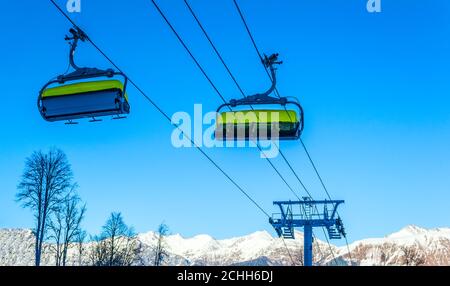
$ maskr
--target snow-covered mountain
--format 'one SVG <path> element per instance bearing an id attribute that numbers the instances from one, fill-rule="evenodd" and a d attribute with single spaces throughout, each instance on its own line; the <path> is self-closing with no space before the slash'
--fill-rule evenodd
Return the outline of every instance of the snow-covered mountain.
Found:
<path id="1" fill-rule="evenodd" d="M 337 247 L 318 240 L 314 242 L 315 263 L 319 265 L 379 265 L 450 265 L 450 228 L 425 229 L 415 226 L 407 226 L 399 231 L 383 238 L 373 238 L 354 242 L 349 247 L 351 251 L 350 256 L 346 247 Z M 303 236 L 301 232 L 296 232 L 296 240 L 284 240 L 274 237 L 266 231 L 260 231 L 244 236 L 221 240 L 217 240 L 208 235 L 200 235 L 189 238 L 185 238 L 178 234 L 168 236 L 164 239 L 169 256 L 164 264 L 171 265 L 292 265 L 292 259 L 298 265 L 302 265 L 302 258 Z M 31 230 L 15 229 L 1 229 L 0 234 L 0 265 L 33 265 L 34 238 Z M 145 264 L 151 264 L 151 250 L 156 241 L 157 237 L 154 232 L 139 234 L 137 238 L 142 244 L 142 256 Z M 46 245 L 42 264 L 53 265 L 53 256 L 51 252 L 51 245 Z M 69 265 L 78 265 L 79 261 L 74 248 L 69 253 Z M 89 258 L 84 256 L 81 260 L 88 265 Z"/>
<path id="2" fill-rule="evenodd" d="M 301 232 L 296 232 L 296 240 L 284 240 L 275 238 L 266 231 L 260 231 L 245 236 L 221 240 L 217 240 L 208 235 L 200 235 L 190 238 L 184 238 L 178 234 L 169 236 L 166 239 L 167 248 L 169 252 L 177 257 L 184 257 L 187 265 L 233 265 L 237 264 L 254 265 L 292 265 L 290 255 L 297 264 L 301 264 L 302 257 L 303 235 Z M 331 257 L 330 249 L 327 244 L 321 241 L 316 241 L 315 248 L 320 248 L 322 255 L 318 256 L 317 259 L 323 261 Z M 139 240 L 146 245 L 153 245 L 156 240 L 155 233 L 149 232 L 138 236 Z M 338 250 L 334 245 L 330 248 L 335 252 Z M 289 249 L 289 254 L 284 245 Z"/>
<path id="3" fill-rule="evenodd" d="M 450 265 L 450 228 L 443 228 L 427 229 L 416 226 L 410 225 L 395 233 L 389 235 L 383 238 L 378 238 L 366 239 L 352 243 L 349 247 L 351 251 L 351 257 L 356 264 L 361 265 Z M 346 249 L 340 248 L 338 253 L 340 258 L 348 261 L 349 257 Z"/>

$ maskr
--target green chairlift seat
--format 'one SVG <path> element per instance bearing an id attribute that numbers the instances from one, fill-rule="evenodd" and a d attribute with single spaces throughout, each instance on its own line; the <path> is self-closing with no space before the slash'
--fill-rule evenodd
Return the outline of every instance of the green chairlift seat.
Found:
<path id="1" fill-rule="evenodd" d="M 215 139 L 218 140 L 228 141 L 233 140 L 246 141 L 271 140 L 275 139 L 282 140 L 298 140 L 304 128 L 304 113 L 302 107 L 296 98 L 292 97 L 274 97 L 270 96 L 276 87 L 276 75 L 274 66 L 283 63 L 278 60 L 278 54 L 274 54 L 269 57 L 265 56 L 263 60 L 265 67 L 270 69 L 271 74 L 272 84 L 266 92 L 244 97 L 241 99 L 233 99 L 221 105 L 217 108 L 217 114 L 215 134 Z M 227 107 L 228 111 L 222 111 Z"/>
<path id="2" fill-rule="evenodd" d="M 100 81 L 80 82 L 54 87 L 47 88 L 42 91 L 40 98 L 40 108 L 42 116 L 48 121 L 71 120 L 82 118 L 94 118 L 102 116 L 128 114 L 130 110 L 127 95 L 124 91 L 124 84 L 118 80 L 102 80 Z"/>
<path id="3" fill-rule="evenodd" d="M 261 140 L 279 138 L 286 140 L 289 139 L 296 139 L 300 125 L 296 111 L 292 110 L 273 110 L 266 109 L 262 110 L 255 110 L 233 111 L 219 113 L 217 117 L 215 137 L 219 140 L 242 140 L 257 139 Z"/>

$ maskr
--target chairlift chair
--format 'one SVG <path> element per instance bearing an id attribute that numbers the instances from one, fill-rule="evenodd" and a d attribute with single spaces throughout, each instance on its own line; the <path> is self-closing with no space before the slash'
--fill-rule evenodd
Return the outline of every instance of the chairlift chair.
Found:
<path id="1" fill-rule="evenodd" d="M 268 140 L 276 139 L 283 140 L 298 140 L 304 128 L 304 114 L 303 109 L 297 99 L 289 97 L 273 97 L 269 95 L 276 89 L 276 73 L 275 64 L 280 64 L 283 62 L 278 61 L 278 54 L 274 54 L 269 57 L 265 56 L 263 62 L 266 67 L 270 69 L 271 74 L 272 84 L 268 91 L 264 93 L 246 97 L 242 99 L 234 99 L 219 106 L 217 112 L 215 136 L 216 140 L 243 140 L 247 141 Z M 240 110 L 233 110 L 233 108 L 240 108 L 245 107 Z M 295 108 L 286 108 L 291 105 Z M 226 108 L 230 109 L 227 111 L 222 111 Z M 278 106 L 278 108 L 273 108 L 273 106 Z"/>
<path id="2" fill-rule="evenodd" d="M 84 118 L 92 118 L 91 122 L 100 121 L 97 117 L 112 116 L 116 118 L 124 118 L 123 115 L 129 114 L 130 108 L 126 91 L 128 79 L 123 73 L 115 71 L 112 69 L 103 70 L 95 68 L 81 68 L 76 65 L 74 61 L 74 53 L 80 40 L 83 42 L 89 39 L 87 36 L 79 27 L 70 28 L 71 37 L 66 36 L 66 40 L 71 44 L 69 60 L 70 66 L 75 70 L 68 74 L 64 74 L 59 76 L 55 79 L 49 81 L 40 91 L 38 98 L 38 108 L 41 115 L 45 120 L 52 122 L 66 120 L 70 124 L 74 124 L 74 120 Z"/>

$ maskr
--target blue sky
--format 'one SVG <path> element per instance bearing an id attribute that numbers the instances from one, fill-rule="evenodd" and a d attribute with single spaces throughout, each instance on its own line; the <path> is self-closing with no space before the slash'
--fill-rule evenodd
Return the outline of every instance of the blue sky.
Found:
<path id="1" fill-rule="evenodd" d="M 241 0 L 240 3 L 260 48 L 267 53 L 278 52 L 285 62 L 279 70 L 279 89 L 283 96 L 297 96 L 306 111 L 306 124 L 303 137 L 333 197 L 347 200 L 341 211 L 351 241 L 366 237 L 386 235 L 408 224 L 415 224 L 425 227 L 450 226 L 450 148 L 450 36 L 450 3 L 446 0 L 423 1 L 415 0 L 383 0 L 383 13 L 367 14 L 364 0 L 283 0 Z M 205 232 L 219 238 L 241 235 L 263 229 L 272 230 L 265 217 L 194 149 L 175 149 L 170 142 L 172 127 L 131 87 L 129 91 L 132 113 L 127 120 L 110 121 L 94 124 L 86 122 L 73 126 L 42 121 L 36 107 L 37 93 L 44 83 L 66 69 L 68 47 L 63 38 L 70 26 L 48 1 L 7 1 L 0 8 L 0 23 L 2 38 L 0 49 L 0 76 L 3 88 L 0 151 L 0 227 L 32 227 L 32 215 L 13 200 L 26 157 L 36 150 L 57 146 L 66 152 L 72 165 L 81 196 L 89 207 L 84 225 L 90 233 L 97 233 L 111 211 L 121 211 L 127 221 L 140 232 L 154 229 L 162 220 L 175 232 L 188 236 Z M 81 13 L 71 15 L 99 46 L 111 57 L 169 114 L 179 111 L 193 112 L 194 103 L 202 103 L 205 111 L 215 110 L 221 102 L 185 52 L 149 1 L 84 1 Z M 246 92 L 250 94 L 264 90 L 269 83 L 231 1 L 190 0 L 191 4 Z M 276 211 L 271 201 L 291 199 L 293 195 L 255 149 L 218 149 L 205 150 L 269 212 Z M 212 51 L 181 0 L 159 0 L 160 5 L 227 99 L 241 96 Z M 282 142 L 281 147 L 316 199 L 326 198 L 298 142 Z M 79 65 L 109 67 L 107 62 L 89 45 L 82 43 L 77 54 Z M 301 195 L 301 188 L 280 157 L 272 161 Z"/>

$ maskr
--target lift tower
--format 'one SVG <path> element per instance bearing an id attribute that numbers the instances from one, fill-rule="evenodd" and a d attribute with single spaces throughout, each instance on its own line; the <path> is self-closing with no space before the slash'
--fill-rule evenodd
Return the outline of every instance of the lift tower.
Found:
<path id="1" fill-rule="evenodd" d="M 295 239 L 294 232 L 294 228 L 304 228 L 304 266 L 312 266 L 313 256 L 313 243 L 312 230 L 316 227 L 325 227 L 328 233 L 329 239 L 340 239 L 346 236 L 345 230 L 342 221 L 337 215 L 337 207 L 345 202 L 342 200 L 328 200 L 316 201 L 304 196 L 303 200 L 297 201 L 276 201 L 272 203 L 280 208 L 280 213 L 275 214 L 268 220 L 274 228 L 279 236 L 288 239 Z"/>

